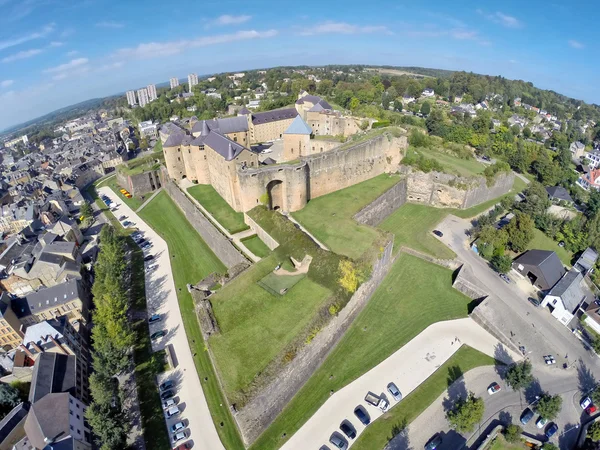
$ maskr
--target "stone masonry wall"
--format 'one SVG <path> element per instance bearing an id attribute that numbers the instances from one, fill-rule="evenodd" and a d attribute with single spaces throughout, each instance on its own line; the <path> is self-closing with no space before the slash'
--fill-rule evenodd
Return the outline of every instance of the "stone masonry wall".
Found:
<path id="1" fill-rule="evenodd" d="M 246 224 L 250 227 L 270 250 L 273 250 L 279 246 L 279 243 L 273 238 L 259 225 L 251 218 L 244 212 L 244 220 Z"/>
<path id="2" fill-rule="evenodd" d="M 320 331 L 310 344 L 304 347 L 273 382 L 254 397 L 251 402 L 238 412 L 235 417 L 246 444 L 250 444 L 266 429 L 322 363 L 339 342 L 348 328 L 357 316 L 364 308 L 375 291 L 388 273 L 394 261 L 392 253 L 393 241 L 390 241 L 385 247 L 380 257 L 374 265 L 370 279 L 361 285 L 341 312 L 331 320 L 327 326 Z"/>
<path id="3" fill-rule="evenodd" d="M 353 217 L 358 223 L 366 225 L 375 226 L 379 225 L 383 220 L 406 202 L 407 192 L 407 183 L 405 177 L 383 194 L 362 209 Z"/>
<path id="4" fill-rule="evenodd" d="M 224 235 L 220 233 L 217 229 L 199 210 L 180 189 L 175 183 L 168 181 L 164 186 L 165 190 L 180 209 L 194 228 L 215 254 L 223 263 L 228 269 L 239 264 L 247 262 L 244 257 L 232 244 Z"/>
<path id="5" fill-rule="evenodd" d="M 116 175 L 118 184 L 123 188 L 129 191 L 134 196 L 141 196 L 161 188 L 162 185 L 158 170 L 153 171 L 147 171 L 140 174 L 132 175 L 127 175 L 119 171 L 118 170 Z"/>

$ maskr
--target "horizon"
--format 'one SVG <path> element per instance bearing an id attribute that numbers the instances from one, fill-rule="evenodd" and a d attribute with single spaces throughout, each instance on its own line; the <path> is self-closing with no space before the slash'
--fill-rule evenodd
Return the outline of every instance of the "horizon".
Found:
<path id="1" fill-rule="evenodd" d="M 470 72 L 532 82 L 535 86 L 590 103 L 600 103 L 600 88 L 595 83 L 596 63 L 593 52 L 598 33 L 594 27 L 593 5 L 577 2 L 572 9 L 557 4 L 549 5 L 536 0 L 525 5 L 508 0 L 500 10 L 482 8 L 477 2 L 469 2 L 457 6 L 436 2 L 427 9 L 417 6 L 384 1 L 376 9 L 348 3 L 343 10 L 332 3 L 323 6 L 315 2 L 292 7 L 263 1 L 251 5 L 235 4 L 190 5 L 185 9 L 174 8 L 168 12 L 172 19 L 164 23 L 164 5 L 155 0 L 140 3 L 114 4 L 106 0 L 90 0 L 74 6 L 63 0 L 48 3 L 35 0 L 2 0 L 0 24 L 0 129 L 5 130 L 69 106 L 91 99 L 108 97 L 146 85 L 163 83 L 173 76 L 183 79 L 190 73 L 209 74 L 283 66 L 366 65 L 374 66 L 421 67 Z M 543 5 L 545 17 L 537 16 Z M 310 16 L 305 12 L 318 10 Z"/>

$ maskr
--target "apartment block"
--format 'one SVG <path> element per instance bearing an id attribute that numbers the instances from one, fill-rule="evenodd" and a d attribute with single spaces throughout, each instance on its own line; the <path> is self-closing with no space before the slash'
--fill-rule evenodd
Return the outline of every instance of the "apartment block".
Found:
<path id="1" fill-rule="evenodd" d="M 170 78 L 170 88 L 173 89 L 178 86 L 179 86 L 179 82 L 178 78 L 174 77 L 172 78 Z"/>
<path id="2" fill-rule="evenodd" d="M 142 88 L 137 91 L 138 101 L 140 107 L 144 107 L 145 105 L 149 103 L 149 99 L 148 92 L 146 88 Z"/>
<path id="3" fill-rule="evenodd" d="M 188 75 L 188 81 L 189 91 L 191 94 L 192 90 L 192 87 L 198 84 L 198 78 L 197 74 L 193 73 L 192 73 Z"/>
<path id="4" fill-rule="evenodd" d="M 150 102 L 157 99 L 157 95 L 156 88 L 154 84 L 151 84 L 146 87 L 146 88 L 148 95 L 148 99 Z"/>
<path id="5" fill-rule="evenodd" d="M 128 103 L 130 106 L 134 106 L 137 104 L 136 101 L 135 92 L 132 90 L 126 92 L 126 96 Z"/>

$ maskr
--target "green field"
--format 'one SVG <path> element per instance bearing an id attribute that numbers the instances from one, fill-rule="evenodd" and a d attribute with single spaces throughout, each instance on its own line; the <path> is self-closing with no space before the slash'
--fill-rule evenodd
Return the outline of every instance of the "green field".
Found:
<path id="1" fill-rule="evenodd" d="M 188 188 L 189 194 L 195 199 L 225 228 L 232 234 L 234 234 L 249 228 L 244 222 L 244 215 L 235 211 L 217 192 L 211 185 L 198 185 Z"/>
<path id="2" fill-rule="evenodd" d="M 270 253 L 270 249 L 267 246 L 257 235 L 255 235 L 242 239 L 241 241 L 252 253 L 260 258 L 264 258 Z"/>
<path id="3" fill-rule="evenodd" d="M 164 153 L 156 151 L 149 155 L 133 159 L 118 166 L 117 165 L 117 170 L 127 175 L 134 175 L 142 173 L 146 171 L 159 169 L 161 164 L 164 162 Z M 159 148 L 162 149 L 162 143 Z"/>
<path id="4" fill-rule="evenodd" d="M 417 149 L 412 148 L 408 151 L 415 151 L 429 158 L 433 158 L 442 164 L 446 170 L 445 172 L 465 177 L 469 177 L 482 174 L 486 166 L 479 162 L 475 158 L 467 159 L 463 159 L 446 152 L 436 149 L 428 147 L 421 147 Z"/>
<path id="5" fill-rule="evenodd" d="M 430 405 L 457 379 L 463 374 L 476 367 L 495 364 L 494 359 L 464 344 L 460 349 L 419 386 L 404 398 L 402 402 L 392 408 L 380 418 L 369 425 L 352 446 L 356 449 L 381 449 L 385 447 L 392 436 L 394 428 L 401 428 L 408 425 L 414 420 Z"/>
<path id="6" fill-rule="evenodd" d="M 186 287 L 186 283 L 196 283 L 212 272 L 225 272 L 226 269 L 189 223 L 164 191 L 156 196 L 139 214 L 168 244 L 175 285 L 186 335 L 193 354 L 194 361 L 211 414 L 222 443 L 228 449 L 243 449 L 244 447 L 220 387 L 204 343 L 195 312 L 192 298 Z"/>
<path id="7" fill-rule="evenodd" d="M 221 333 L 210 337 L 209 342 L 230 403 L 243 404 L 248 389 L 253 381 L 309 323 L 319 309 L 332 293 L 328 290 L 305 276 L 283 296 L 273 295 L 256 283 L 271 272 L 279 262 L 274 254 L 257 263 L 211 297 L 211 302 Z"/>
<path id="8" fill-rule="evenodd" d="M 304 278 L 306 277 L 306 274 L 290 275 L 279 275 L 271 272 L 257 282 L 258 284 L 269 292 L 274 293 L 278 295 L 287 295 L 280 293 L 284 290 L 289 290 L 298 283 Z"/>
<path id="9" fill-rule="evenodd" d="M 547 236 L 541 231 L 537 229 L 534 229 L 534 237 L 527 246 L 527 250 L 536 249 L 554 251 L 565 265 L 570 267 L 572 264 L 571 262 L 573 257 L 572 253 L 567 250 L 563 247 L 561 247 L 554 240 Z"/>
<path id="10" fill-rule="evenodd" d="M 301 210 L 293 213 L 293 217 L 309 230 L 318 240 L 322 242 L 334 252 L 356 259 L 360 258 L 373 244 L 381 235 L 376 228 L 357 224 L 352 218 L 360 210 L 394 185 L 401 179 L 397 176 L 383 174 L 374 178 L 344 189 L 313 199 Z"/>
<path id="11" fill-rule="evenodd" d="M 280 447 L 327 399 L 332 391 L 337 391 L 378 364 L 404 345 L 431 324 L 440 321 L 466 317 L 471 300 L 452 288 L 452 271 L 402 253 L 363 311 L 353 323 L 323 364 L 314 374 L 267 430 L 251 447 L 257 449 L 274 449 Z"/>

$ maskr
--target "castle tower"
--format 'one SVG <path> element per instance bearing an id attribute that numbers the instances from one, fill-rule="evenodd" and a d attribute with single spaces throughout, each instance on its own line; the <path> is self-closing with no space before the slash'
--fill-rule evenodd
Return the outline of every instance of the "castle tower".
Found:
<path id="1" fill-rule="evenodd" d="M 298 115 L 283 134 L 284 148 L 283 157 L 285 158 L 280 162 L 291 161 L 310 154 L 310 137 L 312 133 L 311 127 Z"/>

